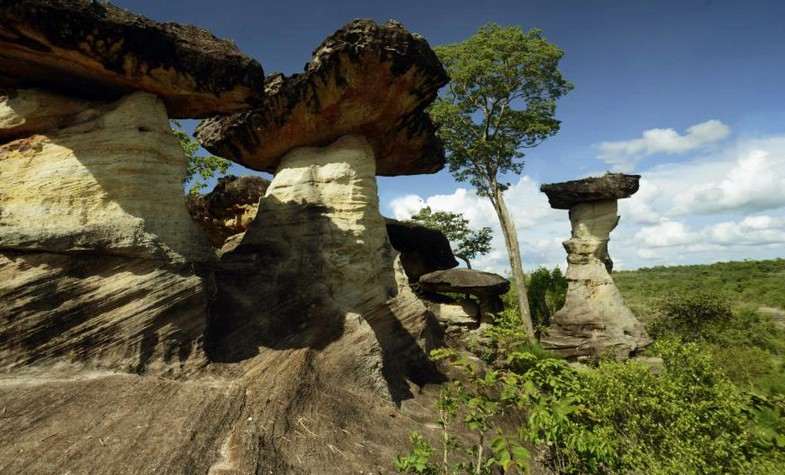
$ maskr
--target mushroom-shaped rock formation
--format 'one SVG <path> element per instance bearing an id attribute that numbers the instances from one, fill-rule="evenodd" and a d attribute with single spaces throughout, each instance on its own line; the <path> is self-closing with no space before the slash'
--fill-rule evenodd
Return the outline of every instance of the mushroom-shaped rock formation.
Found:
<path id="1" fill-rule="evenodd" d="M 263 93 L 264 73 L 259 63 L 241 53 L 233 43 L 219 39 L 201 28 L 171 23 L 157 23 L 102 1 L 86 0 L 0 0 L 0 70 L 4 77 L 0 82 L 3 87 L 23 88 L 40 87 L 86 98 L 112 100 L 136 90 L 145 91 L 159 96 L 165 102 L 170 118 L 196 118 L 242 111 L 259 102 Z"/>
<path id="2" fill-rule="evenodd" d="M 324 146 L 347 134 L 362 135 L 372 147 L 376 162 L 376 174 L 387 176 L 436 172 L 444 166 L 443 146 L 434 133 L 434 126 L 424 108 L 435 99 L 438 89 L 447 83 L 448 77 L 437 57 L 423 38 L 404 29 L 399 23 L 391 21 L 381 26 L 370 20 L 355 20 L 328 37 L 315 51 L 304 72 L 288 77 L 274 75 L 267 78 L 265 86 L 266 98 L 262 107 L 250 111 L 203 121 L 197 129 L 197 138 L 208 151 L 253 169 L 274 172 L 279 168 L 283 157 L 291 150 L 305 146 Z"/>
<path id="3" fill-rule="evenodd" d="M 480 315 L 482 319 L 489 313 L 499 312 L 502 308 L 502 303 L 499 297 L 509 291 L 511 285 L 508 280 L 497 274 L 462 268 L 436 271 L 423 275 L 419 278 L 419 283 L 422 290 L 427 293 L 451 292 L 456 293 L 471 294 L 478 298 L 480 305 Z"/>
<path id="4" fill-rule="evenodd" d="M 230 175 L 219 179 L 214 189 L 205 195 L 192 194 L 187 197 L 187 205 L 192 218 L 204 228 L 213 246 L 220 249 L 229 237 L 244 232 L 256 215 L 259 201 L 265 193 L 270 183 L 267 179 L 256 176 L 248 176 L 238 177 Z"/>
<path id="5" fill-rule="evenodd" d="M 400 259 L 407 276 L 411 282 L 417 282 L 420 276 L 434 271 L 450 269 L 459 266 L 454 256 L 449 242 L 445 235 L 438 230 L 427 227 L 414 222 L 405 222 L 386 218 L 387 231 L 392 247 L 400 253 Z"/>
<path id="6" fill-rule="evenodd" d="M 607 174 L 601 177 L 544 185 L 540 189 L 545 192 L 554 208 L 568 207 L 572 230 L 571 238 L 563 243 L 568 255 L 568 267 L 566 275 L 568 286 L 565 304 L 551 319 L 552 323 L 541 341 L 544 347 L 554 350 L 568 357 L 597 357 L 608 352 L 621 360 L 650 342 L 642 325 L 625 304 L 609 273 L 611 267 L 607 249 L 609 234 L 618 224 L 617 199 L 631 196 L 638 188 L 639 175 Z"/>
<path id="7" fill-rule="evenodd" d="M 111 102 L 85 103 L 82 113 L 63 108 L 64 129 L 58 115 L 7 119 L 10 143 L 0 139 L 0 330 L 1 407 L 0 460 L 8 473 L 107 473 L 191 472 L 196 473 L 386 473 L 395 455 L 408 450 L 407 435 L 432 419 L 439 388 L 425 383 L 440 381 L 426 355 L 442 336 L 439 325 L 410 288 L 379 212 L 375 178 L 382 166 L 391 174 L 435 170 L 444 158 L 427 152 L 437 141 L 422 111 L 435 92 L 421 72 L 436 59 L 424 41 L 393 25 L 342 32 L 320 55 L 325 61 L 325 76 L 302 75 L 312 87 L 324 82 L 348 93 L 346 101 L 365 90 L 351 87 L 369 80 L 383 97 L 367 96 L 356 104 L 386 113 L 349 130 L 333 127 L 342 108 L 322 109 L 315 100 L 299 113 L 316 110 L 328 118 L 323 143 L 291 144 L 292 137 L 280 131 L 264 139 L 267 146 L 279 139 L 283 153 L 276 160 L 276 174 L 259 205 L 259 211 L 236 247 L 212 263 L 206 240 L 186 212 L 181 182 L 185 169 L 184 156 L 170 130 L 162 99 L 140 91 Z M 23 30 L 24 20 L 0 24 L 0 57 L 9 58 L 5 44 L 8 31 Z M 379 145 L 399 146 L 381 137 L 407 138 L 398 158 Z M 41 56 L 29 55 L 13 66 L 38 71 Z M 45 15 L 41 20 L 71 28 L 71 19 Z M 4 11 L 15 11 L 15 3 L 1 0 Z M 224 75 L 221 66 L 209 63 L 207 68 Z M 207 249 L 208 262 L 201 262 L 202 249 Z"/>

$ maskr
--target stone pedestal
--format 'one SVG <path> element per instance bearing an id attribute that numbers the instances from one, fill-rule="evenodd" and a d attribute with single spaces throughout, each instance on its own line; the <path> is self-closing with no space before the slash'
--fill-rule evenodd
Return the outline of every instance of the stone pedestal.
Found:
<path id="1" fill-rule="evenodd" d="M 643 326 L 625 304 L 609 273 L 612 265 L 608 252 L 609 235 L 619 221 L 616 199 L 603 199 L 593 201 L 572 203 L 568 210 L 573 231 L 571 238 L 563 243 L 568 255 L 568 265 L 567 272 L 568 288 L 564 306 L 553 315 L 551 325 L 541 340 L 542 345 L 567 357 L 580 358 L 596 358 L 609 353 L 618 359 L 623 359 L 650 342 Z"/>
<path id="2" fill-rule="evenodd" d="M 186 170 L 186 159 L 176 137 L 172 134 L 163 101 L 150 94 L 137 92 L 112 103 L 84 101 L 35 90 L 23 90 L 0 98 L 0 235 L 0 370 L 58 362 L 139 372 L 179 373 L 198 369 L 206 363 L 201 345 L 207 320 L 207 291 L 202 264 L 215 258 L 203 233 L 188 216 L 181 186 Z"/>
<path id="3" fill-rule="evenodd" d="M 286 155 L 260 204 L 258 213 L 237 247 L 223 254 L 217 277 L 218 293 L 213 315 L 217 315 L 208 331 L 208 346 L 212 360 L 238 361 L 270 349 L 313 348 L 341 351 L 339 355 L 323 353 L 332 368 L 364 380 L 364 387 L 372 386 L 393 399 L 401 381 L 384 381 L 395 365 L 408 365 L 406 352 L 413 351 L 424 356 L 404 329 L 406 320 L 413 318 L 418 326 L 424 324 L 427 309 L 412 293 L 387 237 L 386 222 L 379 212 L 373 150 L 362 136 L 345 136 L 325 147 L 302 147 L 294 149 Z M 388 343 L 404 353 L 392 354 Z"/>

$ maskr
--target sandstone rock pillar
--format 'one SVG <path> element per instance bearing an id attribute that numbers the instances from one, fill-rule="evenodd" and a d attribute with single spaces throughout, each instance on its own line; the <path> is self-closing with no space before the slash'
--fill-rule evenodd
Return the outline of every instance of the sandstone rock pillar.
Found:
<path id="1" fill-rule="evenodd" d="M 201 369 L 207 362 L 202 349 L 211 283 L 209 263 L 216 258 L 202 231 L 189 219 L 181 185 L 186 172 L 186 157 L 170 126 L 169 118 L 194 118 L 242 111 L 262 102 L 264 73 L 258 62 L 241 54 L 233 44 L 196 27 L 152 21 L 105 2 L 85 0 L 0 1 L 0 171 L 0 371 L 26 371 L 29 367 L 68 363 L 74 366 L 122 371 L 182 374 Z M 28 465 L 25 471 L 48 471 Z"/>
<path id="2" fill-rule="evenodd" d="M 265 81 L 265 105 L 247 112 L 204 120 L 197 129 L 197 137 L 207 150 L 252 168 L 275 173 L 256 216 L 240 240 L 224 248 L 217 275 L 217 296 L 208 331 L 208 351 L 214 360 L 236 361 L 272 358 L 276 352 L 314 354 L 312 374 L 398 402 L 409 393 L 408 382 L 418 380 L 419 366 L 427 365 L 428 325 L 435 323 L 424 304 L 415 297 L 388 238 L 386 223 L 379 210 L 375 176 L 432 173 L 444 166 L 444 151 L 425 109 L 448 79 L 439 60 L 422 37 L 410 33 L 395 21 L 380 25 L 368 20 L 354 20 L 326 39 L 315 51 L 303 73 L 287 77 L 275 74 Z"/>
<path id="3" fill-rule="evenodd" d="M 572 228 L 571 238 L 563 243 L 567 253 L 568 266 L 567 271 L 568 288 L 564 306 L 553 315 L 551 325 L 541 340 L 544 347 L 558 352 L 568 357 L 595 358 L 608 353 L 619 359 L 625 358 L 650 342 L 642 325 L 625 304 L 610 274 L 612 263 L 608 254 L 609 233 L 616 227 L 619 220 L 617 213 L 617 199 L 628 197 L 638 190 L 638 175 L 608 174 L 602 177 L 545 185 L 540 189 L 547 194 L 552 207 L 559 209 L 568 209 Z"/>

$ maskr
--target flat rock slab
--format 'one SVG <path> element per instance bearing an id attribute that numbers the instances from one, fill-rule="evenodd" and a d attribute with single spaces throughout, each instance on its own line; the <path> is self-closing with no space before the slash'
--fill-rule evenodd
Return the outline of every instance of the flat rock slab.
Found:
<path id="1" fill-rule="evenodd" d="M 155 22 L 105 2 L 86 0 L 0 0 L 0 70 L 3 76 L 0 85 L 13 88 L 41 87 L 92 99 L 115 99 L 134 90 L 150 92 L 162 98 L 172 118 L 198 118 L 241 111 L 259 103 L 263 93 L 264 73 L 258 62 L 242 54 L 232 42 L 217 38 L 205 30 L 193 26 Z"/>
<path id="2" fill-rule="evenodd" d="M 444 166 L 444 153 L 442 144 L 435 134 L 435 126 L 424 109 L 436 98 L 438 90 L 450 80 L 441 63 L 424 38 L 409 32 L 394 20 L 380 25 L 370 20 L 355 20 L 328 37 L 315 51 L 304 72 L 287 77 L 276 75 L 268 77 L 265 86 L 266 98 L 263 107 L 230 116 L 209 119 L 201 123 L 197 130 L 197 136 L 202 145 L 211 152 L 256 170 L 275 172 L 283 156 L 292 149 L 304 146 L 323 146 L 346 134 L 363 135 L 371 144 L 375 153 L 377 174 L 387 176 L 437 172 Z"/>
<path id="3" fill-rule="evenodd" d="M 578 180 L 542 185 L 539 190 L 546 194 L 552 208 L 559 209 L 569 209 L 575 205 L 581 203 L 605 200 L 614 200 L 629 197 L 638 191 L 640 175 L 633 175 L 609 173 L 599 177 L 591 177 Z"/>
<path id="4" fill-rule="evenodd" d="M 500 295 L 509 291 L 510 283 L 508 280 L 497 274 L 462 268 L 456 268 L 454 269 L 442 270 L 429 273 L 420 277 L 419 282 L 423 290 L 431 292 L 458 292 L 484 296 L 489 295 Z"/>

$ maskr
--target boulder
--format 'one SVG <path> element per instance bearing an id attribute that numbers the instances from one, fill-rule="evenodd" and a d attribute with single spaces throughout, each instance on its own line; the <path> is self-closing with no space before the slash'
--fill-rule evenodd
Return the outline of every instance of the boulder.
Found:
<path id="1" fill-rule="evenodd" d="M 4 77 L 0 85 L 17 89 L 39 87 L 93 99 L 113 100 L 134 91 L 143 91 L 160 96 L 172 118 L 198 118 L 241 111 L 259 103 L 264 90 L 264 73 L 258 62 L 242 54 L 232 42 L 217 38 L 205 30 L 192 26 L 173 23 L 158 23 L 104 2 L 89 0 L 0 0 L 0 70 Z"/>
<path id="2" fill-rule="evenodd" d="M 257 176 L 248 176 L 238 177 L 230 175 L 219 179 L 214 189 L 205 195 L 192 194 L 188 196 L 187 201 L 188 210 L 192 218 L 204 228 L 213 246 L 220 249 L 229 237 L 244 232 L 250 223 L 256 215 L 259 201 L 266 191 L 270 183 L 267 179 Z"/>
<path id="3" fill-rule="evenodd" d="M 461 299 L 450 302 L 439 302 L 427 301 L 426 304 L 437 320 L 446 327 L 451 327 L 474 328 L 478 326 L 480 318 L 480 309 L 477 303 L 468 299 Z"/>
<path id="4" fill-rule="evenodd" d="M 551 207 L 557 209 L 570 209 L 576 204 L 607 200 L 615 200 L 629 197 L 638 191 L 640 175 L 630 175 L 618 173 L 607 173 L 600 177 L 590 177 L 582 179 L 552 184 L 545 184 L 540 187 L 541 191 L 547 195 Z"/>
<path id="5" fill-rule="evenodd" d="M 643 326 L 625 304 L 610 274 L 608 251 L 609 234 L 616 226 L 619 220 L 616 199 L 594 199 L 600 196 L 628 196 L 637 189 L 638 175 L 608 175 L 601 178 L 590 178 L 561 184 L 543 185 L 542 190 L 549 194 L 549 199 L 554 207 L 569 203 L 582 196 L 587 197 L 589 201 L 571 204 L 569 215 L 572 227 L 572 238 L 564 242 L 568 264 L 566 275 L 568 287 L 564 306 L 552 316 L 550 326 L 541 340 L 543 346 L 570 358 L 597 358 L 605 354 L 610 354 L 618 359 L 624 359 L 648 344 L 650 340 Z M 557 190 L 565 190 L 566 198 L 559 197 Z M 607 189 L 602 189 L 602 184 L 607 184 Z"/>
<path id="6" fill-rule="evenodd" d="M 454 256 L 449 242 L 445 235 L 439 231 L 413 222 L 406 222 L 385 218 L 388 237 L 393 248 L 400 253 L 401 262 L 408 277 L 411 282 L 417 282 L 422 275 L 435 271 L 454 268 L 459 264 Z"/>
<path id="7" fill-rule="evenodd" d="M 304 72 L 287 77 L 276 75 L 268 77 L 265 84 L 265 101 L 263 107 L 225 117 L 212 118 L 202 122 L 197 129 L 197 137 L 206 150 L 256 170 L 274 172 L 279 168 L 282 157 L 297 147 L 326 145 L 347 134 L 362 134 L 373 148 L 377 174 L 387 176 L 437 172 L 444 166 L 443 148 L 425 108 L 435 99 L 438 91 L 448 80 L 447 74 L 425 39 L 404 29 L 399 23 L 392 21 L 379 25 L 370 20 L 355 20 L 328 37 L 315 51 Z"/>

